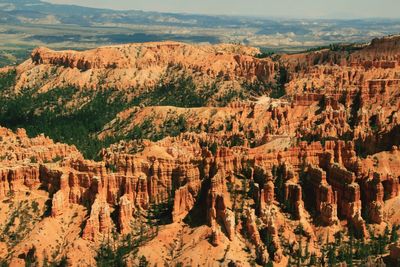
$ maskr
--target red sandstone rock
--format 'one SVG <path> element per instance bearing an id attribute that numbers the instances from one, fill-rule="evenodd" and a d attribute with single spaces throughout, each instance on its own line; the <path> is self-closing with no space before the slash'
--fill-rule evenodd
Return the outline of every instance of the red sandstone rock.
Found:
<path id="1" fill-rule="evenodd" d="M 261 240 L 259 232 L 256 224 L 256 220 L 255 211 L 250 209 L 246 209 L 245 213 L 246 219 L 246 226 L 247 232 L 249 236 L 252 241 L 256 246 L 260 246 L 261 244 Z"/>
<path id="2" fill-rule="evenodd" d="M 120 232 L 123 234 L 127 234 L 131 232 L 131 221 L 133 220 L 133 216 L 135 209 L 133 204 L 129 198 L 128 195 L 125 195 L 120 198 L 119 205 L 118 224 L 119 222 Z"/>
<path id="3" fill-rule="evenodd" d="M 100 241 L 105 238 L 118 226 L 121 234 L 130 234 L 132 224 L 153 205 L 173 200 L 173 226 L 183 224 L 182 220 L 196 204 L 204 208 L 208 221 L 207 236 L 211 232 L 211 243 L 218 248 L 225 247 L 225 241 L 238 246 L 242 241 L 240 226 L 247 230 L 249 240 L 257 247 L 257 257 L 265 264 L 269 259 L 282 264 L 284 256 L 279 235 L 280 230 L 295 231 L 285 218 L 276 197 L 274 178 L 271 172 L 275 165 L 283 168 L 283 198 L 292 208 L 291 215 L 301 223 L 308 237 L 313 241 L 316 229 L 310 222 L 308 207 L 316 210 L 319 220 L 326 226 L 340 225 L 339 220 L 344 220 L 368 239 L 367 222 L 379 224 L 386 222 L 383 210 L 385 202 L 399 196 L 400 163 L 398 110 L 400 106 L 398 87 L 399 50 L 396 44 L 398 37 L 374 40 L 370 45 L 346 57 L 342 52 L 321 51 L 298 55 L 283 56 L 279 64 L 284 64 L 290 77 L 287 87 L 288 98 L 276 100 L 261 98 L 253 102 L 234 102 L 226 107 L 215 108 L 207 107 L 192 109 L 156 107 L 138 108 L 122 112 L 118 117 L 127 120 L 135 111 L 134 121 L 126 123 L 126 133 L 151 115 L 155 118 L 154 127 L 161 127 L 171 110 L 185 116 L 194 130 L 156 142 L 144 141 L 140 143 L 143 151 L 131 154 L 131 148 L 138 145 L 138 141 L 117 143 L 102 151 L 103 162 L 85 161 L 75 147 L 56 143 L 43 136 L 29 139 L 22 128 L 14 133 L 4 128 L 0 128 L 0 199 L 9 199 L 14 192 L 47 192 L 52 201 L 51 220 L 67 217 L 71 204 L 83 206 L 90 210 L 89 218 L 82 219 L 85 242 Z M 17 68 L 18 76 L 17 89 L 35 82 L 35 71 L 28 74 L 29 70 L 37 70 L 38 75 L 51 66 L 57 69 L 58 77 L 52 77 L 49 86 L 57 85 L 64 77 L 82 88 L 87 84 L 87 73 L 96 78 L 106 70 L 110 73 L 108 84 L 121 75 L 121 68 L 138 69 L 149 74 L 137 73 L 125 76 L 129 81 L 113 84 L 120 89 L 126 89 L 128 85 L 156 82 L 171 62 L 177 62 L 192 73 L 202 73 L 199 84 L 223 75 L 225 81 L 254 80 L 271 81 L 276 67 L 269 59 L 261 60 L 250 57 L 251 51 L 232 51 L 233 47 L 194 46 L 175 43 L 100 48 L 87 52 L 56 52 L 45 49 L 34 50 L 31 62 L 26 62 Z M 257 213 L 245 207 L 246 223 L 236 225 L 235 215 L 238 211 L 233 202 L 234 191 L 228 189 L 227 183 L 235 190 L 239 184 L 246 185 L 242 174 L 247 170 L 255 199 L 246 199 L 246 191 L 241 196 L 247 207 L 256 204 Z M 270 235 L 276 252 L 269 256 L 262 244 L 259 230 L 265 230 Z M 102 134 L 102 138 L 112 135 L 117 127 L 114 120 Z M 244 145 L 230 147 L 234 135 L 245 138 Z M 260 165 L 263 170 L 262 180 L 255 183 L 254 172 Z M 305 206 L 304 199 L 309 192 L 316 199 L 311 202 L 312 207 Z M 125 52 L 136 52 L 141 48 L 144 52 L 138 56 L 120 56 Z M 24 264 L 18 259 L 13 257 L 12 264 Z M 368 157 L 359 158 L 363 148 Z M 324 140 L 307 143 L 301 140 Z M 115 221 L 110 218 L 113 211 L 116 216 Z M 170 236 L 160 236 L 168 241 Z"/>
<path id="4" fill-rule="evenodd" d="M 211 227 L 214 227 L 220 220 L 223 224 L 222 227 L 224 227 L 230 240 L 234 239 L 235 233 L 235 222 L 234 215 L 231 209 L 231 202 L 229 194 L 227 188 L 225 178 L 225 172 L 221 165 L 218 172 L 211 180 L 211 184 L 208 196 L 207 203 L 208 208 L 209 212 L 207 216 L 208 216 L 208 221 Z"/>
<path id="5" fill-rule="evenodd" d="M 177 189 L 175 192 L 173 211 L 172 213 L 173 221 L 178 221 L 184 218 L 194 205 L 195 203 L 195 199 L 193 195 L 189 191 L 187 186 Z"/>
<path id="6" fill-rule="evenodd" d="M 105 200 L 97 197 L 92 205 L 89 219 L 86 221 L 86 225 L 83 231 L 83 238 L 93 241 L 97 240 L 100 236 L 104 237 L 108 237 L 111 232 L 112 226 L 112 221 L 110 215 L 110 210 L 109 206 Z"/>
<path id="7" fill-rule="evenodd" d="M 252 57 L 259 53 L 259 49 L 235 45 L 193 45 L 175 42 L 161 42 L 157 43 L 131 44 L 115 46 L 108 46 L 82 52 L 76 51 L 54 51 L 47 48 L 36 48 L 31 55 L 31 60 L 27 61 L 18 67 L 19 78 L 16 86 L 18 90 L 25 87 L 42 84 L 43 74 L 47 73 L 48 79 L 45 86 L 40 86 L 42 91 L 46 91 L 52 87 L 65 86 L 65 81 L 79 88 L 96 88 L 103 80 L 105 88 L 115 88 L 123 90 L 131 88 L 146 88 L 157 85 L 161 78 L 171 79 L 183 71 L 192 76 L 197 84 L 206 85 L 211 81 L 221 78 L 221 84 L 228 87 L 228 81 L 235 81 L 239 87 L 240 81 L 272 81 L 275 73 L 275 65 L 269 58 L 259 59 Z"/>
<path id="8" fill-rule="evenodd" d="M 330 225 L 334 224 L 338 222 L 337 211 L 337 194 L 333 191 L 332 186 L 329 185 L 326 179 L 326 172 L 319 168 L 313 166 L 309 166 L 308 169 L 310 180 L 315 191 L 316 198 L 315 207 L 318 212 L 320 212 L 320 217 L 323 223 Z"/>

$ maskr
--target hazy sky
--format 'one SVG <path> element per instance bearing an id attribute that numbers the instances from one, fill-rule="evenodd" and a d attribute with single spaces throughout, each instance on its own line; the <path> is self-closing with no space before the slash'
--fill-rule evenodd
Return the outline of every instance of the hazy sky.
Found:
<path id="1" fill-rule="evenodd" d="M 181 12 L 190 13 L 240 15 L 269 16 L 282 17 L 311 18 L 362 18 L 375 17 L 386 18 L 400 18 L 400 0 L 80 0 L 45 0 L 54 3 L 58 3 L 75 4 L 87 6 L 120 9 L 127 9 L 144 10 L 168 12 Z"/>

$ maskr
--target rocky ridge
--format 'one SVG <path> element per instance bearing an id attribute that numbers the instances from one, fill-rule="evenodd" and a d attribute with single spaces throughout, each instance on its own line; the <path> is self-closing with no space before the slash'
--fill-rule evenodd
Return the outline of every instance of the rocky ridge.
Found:
<path id="1" fill-rule="evenodd" d="M 192 77 L 198 87 L 210 85 L 216 81 L 220 87 L 238 87 L 244 82 L 264 81 L 268 82 L 273 80 L 275 72 L 274 63 L 269 59 L 259 59 L 252 57 L 260 52 L 256 49 L 242 46 L 228 45 L 192 45 L 175 42 L 160 42 L 158 43 L 149 43 L 109 46 L 83 52 L 73 51 L 53 51 L 47 48 L 38 48 L 33 51 L 30 59 L 17 67 L 18 80 L 14 89 L 19 90 L 26 88 L 38 88 L 43 92 L 57 87 L 72 86 L 79 88 L 114 88 L 120 90 L 130 90 L 134 89 L 140 91 L 151 88 L 167 81 L 183 75 Z"/>

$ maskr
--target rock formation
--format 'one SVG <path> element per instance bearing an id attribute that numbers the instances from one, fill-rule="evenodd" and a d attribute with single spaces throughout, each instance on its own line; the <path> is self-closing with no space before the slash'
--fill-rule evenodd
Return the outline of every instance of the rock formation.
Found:
<path id="1" fill-rule="evenodd" d="M 192 45 L 175 42 L 161 42 L 157 43 L 134 44 L 103 47 L 83 52 L 75 51 L 54 51 L 44 47 L 35 49 L 31 55 L 31 59 L 25 62 L 17 68 L 19 76 L 16 86 L 17 90 L 28 87 L 40 87 L 42 92 L 57 87 L 62 87 L 68 84 L 81 88 L 96 88 L 100 86 L 107 88 L 116 88 L 122 90 L 127 90 L 133 88 L 147 88 L 159 84 L 161 79 L 172 79 L 177 76 L 185 74 L 193 77 L 198 85 L 205 86 L 218 79 L 227 85 L 234 81 L 238 87 L 238 82 L 272 81 L 275 73 L 274 64 L 270 59 L 259 59 L 252 57 L 259 53 L 259 49 L 233 45 Z"/>
<path id="2" fill-rule="evenodd" d="M 187 264 L 207 264 L 205 260 L 190 263 L 188 250 L 217 253 L 224 259 L 248 250 L 260 264 L 290 264 L 288 252 L 295 246 L 301 246 L 301 238 L 306 238 L 314 254 L 321 256 L 319 236 L 327 234 L 328 241 L 336 234 L 352 230 L 356 236 L 369 240 L 370 228 L 379 229 L 396 223 L 400 175 L 399 64 L 399 37 L 386 37 L 348 51 L 324 50 L 264 59 L 255 58 L 256 49 L 230 45 L 205 46 L 168 42 L 111 46 L 83 52 L 58 51 L 40 48 L 32 52 L 32 58 L 17 67 L 16 91 L 32 86 L 39 88 L 38 94 L 62 85 L 64 80 L 82 90 L 113 87 L 130 94 L 130 88 L 137 87 L 136 95 L 159 83 L 161 78 L 173 79 L 183 73 L 190 75 L 199 88 L 217 80 L 223 88 L 258 82 L 284 87 L 286 95 L 279 99 L 263 96 L 232 102 L 225 106 L 192 108 L 136 106 L 122 111 L 97 134 L 99 139 L 126 136 L 151 118 L 151 130 L 155 133 L 165 130 L 167 123 L 179 118 L 186 123 L 176 134 L 155 140 L 123 140 L 101 150 L 99 161 L 86 160 L 75 147 L 54 142 L 42 134 L 31 139 L 23 129 L 13 131 L 0 127 L 0 212 L 7 218 L 23 213 L 19 199 L 35 199 L 32 209 L 43 213 L 33 221 L 37 226 L 15 244 L 4 234 L 0 252 L 8 249 L 7 262 L 21 264 L 34 252 L 43 259 L 46 252 L 57 253 L 54 247 L 62 241 L 57 240 L 41 251 L 33 251 L 41 246 L 30 246 L 40 236 L 62 232 L 70 243 L 59 245 L 61 255 L 70 255 L 79 250 L 70 244 L 75 243 L 93 254 L 107 240 L 117 246 L 133 240 L 140 244 L 138 251 L 158 263 L 183 261 Z M 287 84 L 280 84 L 275 79 L 278 70 L 287 74 Z M 392 245 L 391 258 L 397 258 L 398 246 Z M 44 73 L 54 73 L 42 80 Z M 11 226 L 1 225 L 11 233 Z M 14 219 L 9 225 L 18 226 Z M 130 254 L 134 263 L 137 255 Z"/>

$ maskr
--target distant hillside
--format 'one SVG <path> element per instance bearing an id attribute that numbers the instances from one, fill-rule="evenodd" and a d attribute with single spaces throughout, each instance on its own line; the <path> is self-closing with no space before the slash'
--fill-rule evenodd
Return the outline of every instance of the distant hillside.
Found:
<path id="1" fill-rule="evenodd" d="M 258 22 L 253 22 L 249 19 L 244 20 L 233 17 L 223 16 L 214 16 L 166 13 L 148 12 L 134 10 L 122 11 L 92 8 L 73 5 L 65 5 L 53 4 L 37 0 L 20 0 L 14 1 L 4 0 L 0 0 L 0 4 L 3 8 L 0 12 L 2 16 L 1 23 L 25 23 L 28 19 L 31 23 L 48 24 L 53 24 L 50 21 L 46 23 L 47 16 L 54 16 L 58 23 L 79 25 L 80 26 L 93 26 L 99 24 L 105 24 L 112 23 L 154 25 L 166 26 L 201 27 L 237 27 L 245 25 L 252 26 L 256 26 Z"/>

